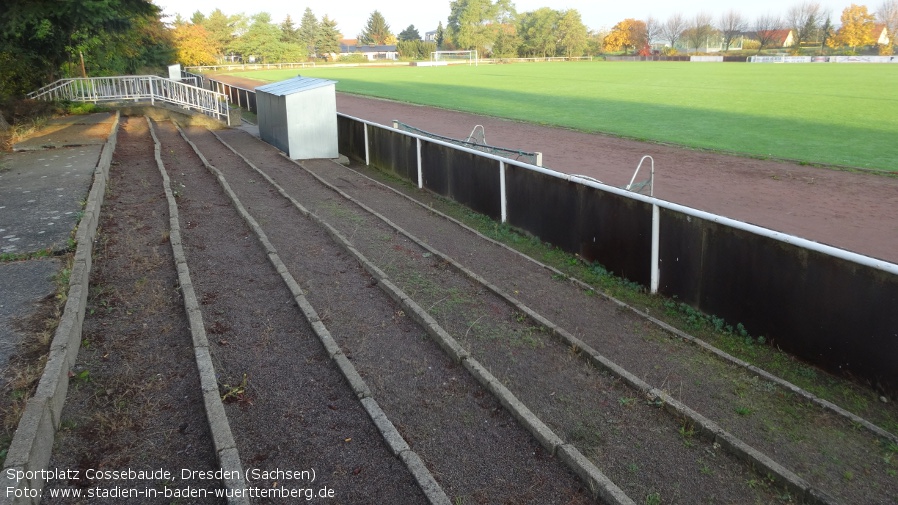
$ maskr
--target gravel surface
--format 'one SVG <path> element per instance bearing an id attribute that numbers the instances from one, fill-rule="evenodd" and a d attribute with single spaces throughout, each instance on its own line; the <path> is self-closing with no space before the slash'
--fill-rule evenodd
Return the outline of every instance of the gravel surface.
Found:
<path id="1" fill-rule="evenodd" d="M 181 479 L 180 470 L 213 471 L 217 465 L 203 407 L 191 337 L 177 285 L 177 277 L 169 239 L 168 209 L 146 122 L 142 117 L 123 120 L 119 133 L 119 143 L 113 157 L 109 187 L 101 214 L 81 349 L 74 369 L 50 467 L 80 470 L 80 480 L 51 481 L 44 491 L 44 503 L 100 503 L 117 501 L 99 499 L 117 487 L 134 490 L 155 490 L 214 489 L 217 483 Z M 88 470 L 128 470 L 169 470 L 176 478 L 155 478 L 147 480 L 91 479 Z M 94 492 L 97 498 L 65 499 L 48 497 L 51 490 L 70 487 Z M 160 503 L 160 499 L 145 495 L 128 499 L 135 503 Z M 196 499 L 192 503 L 217 503 L 216 499 Z"/>
<path id="2" fill-rule="evenodd" d="M 478 503 L 569 503 L 587 499 L 581 484 L 533 440 L 470 375 L 448 358 L 404 312 L 382 293 L 360 266 L 296 209 L 285 208 L 285 199 L 272 192 L 272 187 L 206 131 L 190 128 L 189 135 L 213 165 L 227 177 L 229 183 L 267 233 L 333 335 L 371 387 L 373 394 L 414 451 L 418 452 L 450 498 Z M 309 185 L 294 197 L 309 204 L 317 215 L 323 207 L 332 206 L 338 215 L 345 204 L 324 188 Z M 391 246 L 395 235 L 386 231 L 374 239 Z M 343 234 L 356 243 L 351 229 Z M 353 216 L 344 211 L 351 224 Z"/>
<path id="3" fill-rule="evenodd" d="M 279 479 L 260 479 L 254 486 L 273 488 L 277 486 L 327 488 L 335 490 L 336 503 L 423 503 L 423 495 L 400 460 L 391 455 L 380 435 L 295 304 L 289 291 L 266 257 L 265 252 L 220 189 L 215 180 L 170 122 L 158 125 L 164 160 L 176 194 L 183 227 L 183 241 L 194 284 L 200 303 L 227 411 L 244 469 L 313 471 L 317 478 L 312 482 L 278 482 Z M 326 265 L 330 259 L 319 256 L 320 266 Z"/>

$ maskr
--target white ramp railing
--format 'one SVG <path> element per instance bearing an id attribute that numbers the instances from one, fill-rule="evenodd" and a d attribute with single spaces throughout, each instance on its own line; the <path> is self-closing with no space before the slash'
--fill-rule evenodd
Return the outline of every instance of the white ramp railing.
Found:
<path id="1" fill-rule="evenodd" d="M 157 100 L 200 112 L 230 123 L 229 118 L 227 97 L 223 94 L 157 76 L 145 75 L 141 76 L 123 76 L 63 79 L 55 82 L 27 95 L 32 99 L 81 101 L 100 102 L 98 101 L 149 100 L 153 105 Z"/>

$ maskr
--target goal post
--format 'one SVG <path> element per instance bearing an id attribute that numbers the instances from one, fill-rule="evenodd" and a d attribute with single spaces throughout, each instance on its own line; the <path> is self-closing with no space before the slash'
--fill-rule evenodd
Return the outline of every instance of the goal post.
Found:
<path id="1" fill-rule="evenodd" d="M 457 62 L 465 62 L 469 65 L 478 66 L 478 54 L 477 50 L 444 50 L 431 52 L 431 62 L 444 62 L 448 63 Z"/>

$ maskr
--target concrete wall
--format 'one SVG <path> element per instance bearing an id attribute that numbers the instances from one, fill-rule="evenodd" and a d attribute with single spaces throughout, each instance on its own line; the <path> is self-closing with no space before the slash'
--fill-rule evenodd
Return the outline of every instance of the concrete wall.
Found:
<path id="1" fill-rule="evenodd" d="M 587 260 L 598 262 L 615 274 L 647 286 L 651 282 L 653 205 L 659 206 L 659 292 L 688 304 L 705 313 L 724 318 L 730 324 L 742 323 L 750 332 L 799 357 L 837 374 L 847 374 L 868 381 L 894 397 L 898 394 L 898 266 L 879 261 L 860 262 L 857 256 L 826 248 L 805 246 L 801 240 L 686 208 L 528 167 L 505 163 L 506 222 Z M 482 155 L 424 140 L 421 149 L 423 186 L 498 220 L 503 216 L 499 162 Z M 370 165 L 418 182 L 417 140 L 411 135 L 380 126 L 368 125 Z M 341 153 L 365 161 L 364 124 L 359 120 L 339 115 Z"/>

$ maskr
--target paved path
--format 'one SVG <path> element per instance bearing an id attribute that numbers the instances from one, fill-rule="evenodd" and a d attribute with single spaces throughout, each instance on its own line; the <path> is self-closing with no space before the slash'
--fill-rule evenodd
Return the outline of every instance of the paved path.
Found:
<path id="1" fill-rule="evenodd" d="M 14 146 L 15 153 L 0 153 L 0 254 L 7 258 L 47 251 L 52 255 L 70 249 L 69 241 L 81 215 L 82 203 L 87 195 L 103 144 L 109 135 L 115 115 L 104 113 L 52 119 L 46 127 Z M 37 310 L 37 303 L 56 292 L 54 278 L 62 266 L 61 261 L 53 257 L 18 261 L 0 261 L 0 366 L 5 366 L 12 352 L 27 332 L 23 322 Z"/>

